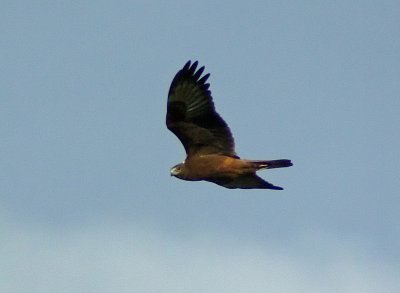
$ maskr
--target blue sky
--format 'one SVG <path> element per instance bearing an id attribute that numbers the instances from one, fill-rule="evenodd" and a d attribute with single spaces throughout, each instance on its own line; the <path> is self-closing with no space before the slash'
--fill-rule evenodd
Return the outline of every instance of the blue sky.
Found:
<path id="1" fill-rule="evenodd" d="M 399 26 L 400 4 L 396 1 L 263 1 L 231 2 L 197 1 L 83 1 L 76 3 L 52 1 L 5 1 L 0 12 L 1 47 L 0 134 L 0 167 L 1 292 L 336 292 L 399 292 L 400 200 L 400 135 L 400 43 Z M 294 167 L 261 172 L 261 176 L 286 190 L 228 190 L 207 182 L 185 182 L 169 176 L 169 168 L 184 159 L 184 150 L 177 138 L 165 128 L 166 95 L 173 76 L 189 59 L 199 61 L 211 75 L 209 80 L 217 109 L 231 127 L 239 156 L 251 159 L 292 158 Z"/>

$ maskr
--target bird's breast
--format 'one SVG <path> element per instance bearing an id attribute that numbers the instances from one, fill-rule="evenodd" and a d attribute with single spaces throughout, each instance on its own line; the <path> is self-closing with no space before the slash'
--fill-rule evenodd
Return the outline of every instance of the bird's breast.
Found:
<path id="1" fill-rule="evenodd" d="M 216 177 L 237 176 L 242 174 L 245 166 L 243 161 L 239 159 L 221 155 L 202 155 L 200 156 L 195 156 L 191 158 L 187 158 L 185 161 L 186 168 L 188 177 L 199 179 L 203 179 L 212 177 Z"/>

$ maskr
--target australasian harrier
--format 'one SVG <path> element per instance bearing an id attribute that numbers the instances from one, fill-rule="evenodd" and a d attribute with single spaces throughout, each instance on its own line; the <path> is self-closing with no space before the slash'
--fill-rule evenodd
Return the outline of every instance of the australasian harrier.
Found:
<path id="1" fill-rule="evenodd" d="M 209 74 L 202 76 L 204 66 L 196 70 L 198 63 L 197 61 L 192 64 L 189 60 L 175 76 L 170 87 L 168 96 L 166 125 L 181 141 L 186 151 L 187 156 L 185 161 L 171 168 L 171 175 L 184 180 L 195 181 L 206 180 L 228 188 L 255 189 L 253 188 L 282 190 L 282 187 L 275 186 L 256 175 L 256 170 L 277 168 L 293 166 L 291 161 L 286 159 L 274 160 L 245 160 L 238 157 L 234 149 L 234 140 L 227 124 L 215 110 L 214 105 L 207 81 Z"/>

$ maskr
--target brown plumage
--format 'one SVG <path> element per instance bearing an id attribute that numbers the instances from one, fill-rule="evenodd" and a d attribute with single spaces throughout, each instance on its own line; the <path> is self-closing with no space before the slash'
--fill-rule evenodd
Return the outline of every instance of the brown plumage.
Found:
<path id="1" fill-rule="evenodd" d="M 171 168 L 171 175 L 184 180 L 195 181 L 203 180 L 212 182 L 227 188 L 234 188 L 251 189 L 256 188 L 282 190 L 283 188 L 275 186 L 256 175 L 256 170 L 277 168 L 293 166 L 291 161 L 286 159 L 278 160 L 245 160 L 238 157 L 234 149 L 234 140 L 227 124 L 215 110 L 214 105 L 207 81 L 209 74 L 202 76 L 204 66 L 196 70 L 198 63 L 197 61 L 192 64 L 189 60 L 185 65 L 175 76 L 170 87 L 168 96 L 166 125 L 181 141 L 186 151 L 187 156 L 184 162 Z"/>

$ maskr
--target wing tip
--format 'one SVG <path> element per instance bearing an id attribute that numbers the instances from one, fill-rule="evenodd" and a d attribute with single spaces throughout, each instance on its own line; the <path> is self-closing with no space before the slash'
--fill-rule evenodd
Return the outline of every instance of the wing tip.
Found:
<path id="1" fill-rule="evenodd" d="M 182 70 L 186 70 L 190 68 L 191 64 L 191 60 L 188 60 L 185 64 Z"/>
<path id="2" fill-rule="evenodd" d="M 198 65 L 198 61 L 197 60 L 192 63 L 191 59 L 190 61 L 189 59 L 185 64 L 181 71 L 187 71 L 193 74 L 195 72 Z"/>
<path id="3" fill-rule="evenodd" d="M 210 77 L 210 73 L 205 74 L 203 75 L 205 69 L 205 65 L 197 69 L 199 63 L 198 60 L 197 60 L 192 63 L 192 60 L 188 60 L 178 74 L 182 76 L 188 74 L 194 78 L 198 83 L 204 86 L 208 89 L 210 84 L 206 83 L 209 77 Z"/>
<path id="4" fill-rule="evenodd" d="M 276 190 L 284 190 L 284 188 L 277 186 L 271 185 L 273 186 L 268 186 L 267 189 Z"/>

